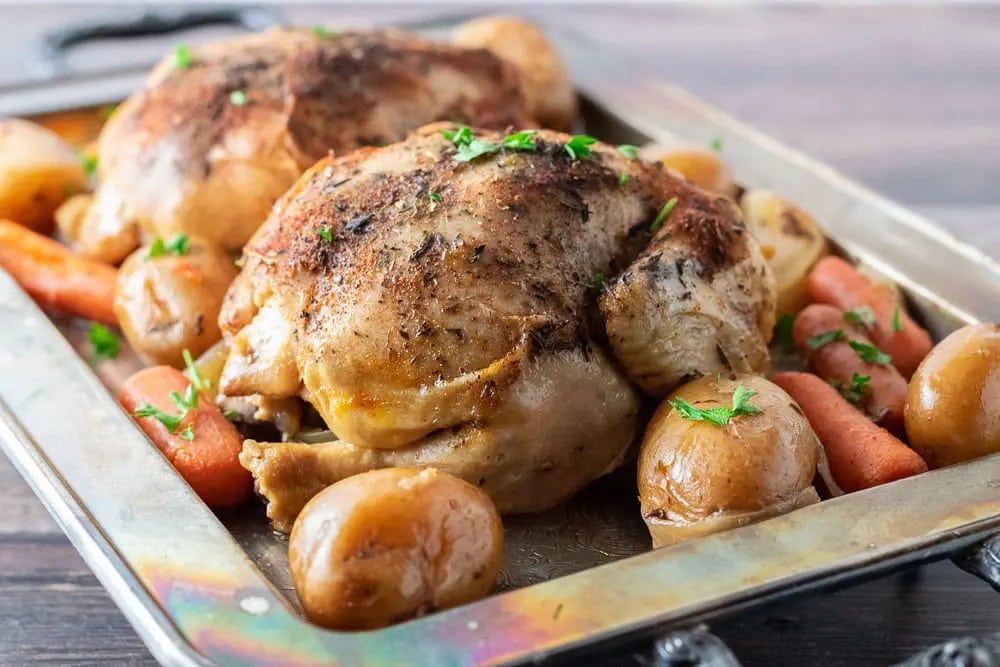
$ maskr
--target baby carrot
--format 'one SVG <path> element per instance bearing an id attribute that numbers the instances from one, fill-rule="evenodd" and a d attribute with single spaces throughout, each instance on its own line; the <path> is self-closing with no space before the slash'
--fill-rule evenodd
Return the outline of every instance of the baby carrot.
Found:
<path id="1" fill-rule="evenodd" d="M 834 480 L 846 492 L 864 489 L 927 471 L 928 467 L 919 455 L 887 431 L 879 427 L 850 405 L 835 389 L 818 377 L 808 373 L 789 372 L 776 374 L 771 379 L 798 403 L 825 450 Z"/>
<path id="2" fill-rule="evenodd" d="M 214 404 L 190 388 L 189 378 L 171 366 L 155 366 L 138 371 L 124 383 L 118 394 L 119 402 L 206 504 L 214 508 L 239 506 L 250 496 L 252 488 L 251 474 L 238 463 L 243 437 Z M 170 392 L 177 392 L 172 400 Z"/>
<path id="3" fill-rule="evenodd" d="M 36 302 L 45 307 L 57 309 L 66 313 L 109 324 L 118 324 L 112 308 L 117 271 L 111 266 L 79 256 L 61 244 L 13 222 L 0 220 L 0 266 L 7 271 Z"/>
<path id="4" fill-rule="evenodd" d="M 874 323 L 868 333 L 875 345 L 892 357 L 893 364 L 906 379 L 910 378 L 921 361 L 931 351 L 932 343 L 929 333 L 911 319 L 889 285 L 875 284 L 849 263 L 839 257 L 829 256 L 818 261 L 809 274 L 809 290 L 814 301 L 835 306 L 845 311 L 853 311 L 863 306 L 869 308 L 874 316 Z"/>

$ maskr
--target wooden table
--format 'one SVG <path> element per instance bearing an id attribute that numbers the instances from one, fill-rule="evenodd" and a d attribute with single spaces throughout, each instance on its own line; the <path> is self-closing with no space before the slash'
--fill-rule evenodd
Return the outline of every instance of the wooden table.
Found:
<path id="1" fill-rule="evenodd" d="M 997 258 L 1000 252 L 1000 8 L 865 8 L 699 8 L 679 6 L 641 9 L 554 8 L 543 12 L 549 19 L 570 24 L 611 50 L 623 52 L 744 120 L 828 162 L 861 181 L 936 219 L 940 224 Z M 984 584 L 947 563 L 938 563 L 826 595 L 818 595 L 713 624 L 713 630 L 727 641 L 746 665 L 887 665 L 931 644 L 959 635 L 1000 631 L 1000 598 Z M 153 664 L 148 652 L 51 519 L 5 460 L 0 459 L 0 664 Z M 100 10 L 67 7 L 56 13 L 14 8 L 0 9 L 5 31 L 4 55 L 23 54 L 26 41 L 38 27 Z M 288 8 L 297 23 L 310 24 L 326 19 L 353 25 L 373 20 L 372 9 Z M 411 17 L 427 9 L 379 9 L 378 20 Z"/>

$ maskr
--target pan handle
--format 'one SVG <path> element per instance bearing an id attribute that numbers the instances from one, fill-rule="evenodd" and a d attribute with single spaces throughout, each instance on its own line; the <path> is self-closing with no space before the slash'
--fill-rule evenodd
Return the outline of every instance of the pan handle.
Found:
<path id="1" fill-rule="evenodd" d="M 249 31 L 259 31 L 282 23 L 282 15 L 274 9 L 255 7 L 234 7 L 141 10 L 130 12 L 117 12 L 113 17 L 97 18 L 79 22 L 45 33 L 41 38 L 36 48 L 36 60 L 40 73 L 47 77 L 53 77 L 65 68 L 65 55 L 76 45 L 106 39 L 118 39 L 167 34 L 193 28 L 214 25 L 228 25 L 242 28 Z"/>
<path id="2" fill-rule="evenodd" d="M 978 577 L 992 586 L 996 591 L 1000 592 L 1000 533 L 956 555 L 952 559 L 955 564 L 962 569 Z"/>

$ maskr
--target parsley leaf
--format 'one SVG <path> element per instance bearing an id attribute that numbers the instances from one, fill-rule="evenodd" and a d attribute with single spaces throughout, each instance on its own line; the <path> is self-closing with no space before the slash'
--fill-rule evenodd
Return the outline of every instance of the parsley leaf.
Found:
<path id="1" fill-rule="evenodd" d="M 96 322 L 92 322 L 89 331 L 89 341 L 96 357 L 104 357 L 110 359 L 115 359 L 119 353 L 119 339 L 107 328 L 101 324 Z"/>
<path id="2" fill-rule="evenodd" d="M 888 366 L 891 362 L 891 356 L 883 352 L 876 346 L 855 341 L 849 341 L 850 347 L 855 350 L 860 358 L 867 363 L 873 363 L 883 366 Z"/>
<path id="3" fill-rule="evenodd" d="M 591 154 L 590 146 L 596 143 L 596 139 L 588 135 L 573 135 L 568 142 L 565 143 L 565 150 L 573 160 L 577 160 L 588 159 Z"/>
<path id="4" fill-rule="evenodd" d="M 845 387 L 841 381 L 832 381 L 831 385 L 840 392 L 844 398 L 853 404 L 857 404 L 870 390 L 870 376 L 853 373 L 849 387 Z"/>
<path id="5" fill-rule="evenodd" d="M 717 137 L 711 140 L 709 145 L 712 150 L 718 152 L 722 152 L 724 145 L 724 141 L 722 137 Z"/>
<path id="6" fill-rule="evenodd" d="M 152 243 L 146 257 L 147 260 L 161 256 L 165 254 L 171 254 L 177 256 L 184 256 L 189 250 L 189 239 L 187 235 L 183 234 L 174 237 L 167 243 L 161 238 L 157 237 Z"/>
<path id="7" fill-rule="evenodd" d="M 441 202 L 443 199 L 442 195 L 436 192 L 431 192 L 428 196 L 429 200 L 433 202 Z"/>
<path id="8" fill-rule="evenodd" d="M 821 348 L 830 343 L 843 340 L 845 337 L 843 330 L 839 329 L 835 329 L 809 337 L 806 341 L 808 347 L 813 350 Z"/>
<path id="9" fill-rule="evenodd" d="M 166 428 L 172 433 L 176 432 L 180 425 L 184 415 L 172 415 L 156 408 L 148 403 L 143 403 L 133 414 L 134 418 L 148 417 L 152 417 L 163 423 Z"/>
<path id="10" fill-rule="evenodd" d="M 876 322 L 875 316 L 871 308 L 867 306 L 862 306 L 854 310 L 846 311 L 843 316 L 845 323 L 855 325 L 861 326 L 865 328 L 871 328 L 875 326 Z"/>
<path id="11" fill-rule="evenodd" d="M 182 355 L 185 365 L 185 373 L 194 388 L 198 391 L 207 391 L 211 386 L 211 380 L 202 376 L 198 371 L 192 356 L 188 349 L 182 349 Z"/>
<path id="12" fill-rule="evenodd" d="M 507 136 L 504 139 L 502 147 L 507 149 L 516 150 L 525 150 L 530 151 L 536 148 L 533 137 L 538 132 L 535 130 L 523 130 Z"/>
<path id="13" fill-rule="evenodd" d="M 628 144 L 622 144 L 617 147 L 618 152 L 630 160 L 634 160 L 638 159 L 638 147 L 634 145 Z"/>
<path id="14" fill-rule="evenodd" d="M 88 154 L 81 154 L 80 158 L 81 160 L 81 165 L 87 177 L 91 177 L 96 173 L 98 166 L 98 158 L 96 155 Z"/>
<path id="15" fill-rule="evenodd" d="M 891 328 L 893 332 L 898 332 L 902 331 L 903 327 L 901 321 L 900 312 L 900 307 L 901 306 L 897 305 L 894 310 L 892 321 Z"/>
<path id="16" fill-rule="evenodd" d="M 177 69 L 189 69 L 193 62 L 193 56 L 189 48 L 185 45 L 182 44 L 175 47 L 173 61 L 174 67 Z"/>
<path id="17" fill-rule="evenodd" d="M 453 142 L 455 145 L 468 144 L 472 139 L 471 129 L 467 126 L 463 126 L 456 130 L 446 130 L 442 131 L 442 136 L 446 139 Z"/>
<path id="18" fill-rule="evenodd" d="M 230 93 L 230 103 L 234 106 L 241 107 L 246 105 L 248 101 L 246 93 L 242 90 L 235 90 Z"/>
<path id="19" fill-rule="evenodd" d="M 329 243 L 333 243 L 333 233 L 331 227 L 321 227 L 316 233 L 324 240 Z"/>
<path id="20" fill-rule="evenodd" d="M 599 295 L 603 293 L 606 288 L 604 273 L 599 271 L 594 273 L 593 282 L 591 288 L 592 292 Z"/>
<path id="21" fill-rule="evenodd" d="M 462 162 L 469 162 L 482 156 L 492 154 L 498 152 L 501 147 L 485 139 L 475 138 L 468 142 L 469 143 L 458 144 L 455 160 Z"/>
<path id="22" fill-rule="evenodd" d="M 103 120 L 108 120 L 114 116 L 118 109 L 118 105 L 114 104 L 107 104 L 100 107 L 99 114 Z"/>
<path id="23" fill-rule="evenodd" d="M 619 177 L 618 183 L 620 187 L 624 187 L 628 183 L 630 179 L 630 174 L 622 172 Z"/>
<path id="24" fill-rule="evenodd" d="M 313 34 L 319 37 L 329 37 L 334 36 L 338 33 L 329 29 L 322 25 L 317 24 L 310 27 Z"/>
<path id="25" fill-rule="evenodd" d="M 233 409 L 226 409 L 223 414 L 225 418 L 229 421 L 234 421 L 238 419 L 241 415 L 240 411 Z"/>
<path id="26" fill-rule="evenodd" d="M 793 328 L 795 319 L 794 315 L 786 313 L 780 316 L 777 321 L 774 328 L 773 339 L 774 344 L 779 348 L 786 351 L 794 351 L 795 347 L 793 336 Z"/>
<path id="27" fill-rule="evenodd" d="M 193 384 L 189 384 L 183 397 L 178 392 L 174 391 L 170 392 L 169 396 L 171 400 L 181 413 L 181 419 L 185 416 L 187 412 L 197 407 L 199 398 L 196 390 Z"/>
<path id="28" fill-rule="evenodd" d="M 189 441 L 193 441 L 195 435 L 193 428 L 193 424 L 189 423 L 180 433 L 179 436 L 183 439 Z"/>
<path id="29" fill-rule="evenodd" d="M 650 226 L 650 232 L 656 233 L 661 227 L 678 202 L 677 197 L 673 197 L 665 203 Z"/>
<path id="30" fill-rule="evenodd" d="M 668 401 L 671 406 L 678 411 L 683 419 L 695 421 L 703 421 L 724 428 L 735 416 L 757 414 L 762 412 L 761 408 L 747 402 L 758 393 L 747 388 L 743 384 L 739 384 L 733 394 L 732 399 L 732 407 L 718 406 L 706 409 L 699 409 L 680 397 Z"/>

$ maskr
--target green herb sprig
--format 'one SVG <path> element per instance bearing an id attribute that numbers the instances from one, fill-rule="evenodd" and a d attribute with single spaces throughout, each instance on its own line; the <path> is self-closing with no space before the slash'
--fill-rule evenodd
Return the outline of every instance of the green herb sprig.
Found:
<path id="1" fill-rule="evenodd" d="M 873 363 L 882 366 L 888 366 L 891 362 L 891 356 L 883 352 L 876 346 L 864 343 L 860 343 L 856 341 L 849 341 L 850 347 L 856 351 L 860 359 L 868 363 Z"/>
<path id="2" fill-rule="evenodd" d="M 809 337 L 806 342 L 809 349 L 816 350 L 821 348 L 830 343 L 845 340 L 845 335 L 842 329 L 836 329 Z"/>
<path id="3" fill-rule="evenodd" d="M 573 135 L 568 142 L 564 144 L 565 150 L 572 160 L 580 160 L 589 159 L 592 153 L 590 146 L 596 143 L 596 138 L 588 135 Z"/>
<path id="4" fill-rule="evenodd" d="M 189 47 L 183 44 L 180 44 L 175 47 L 173 58 L 173 64 L 175 69 L 180 69 L 185 70 L 190 68 L 193 63 L 193 55 Z"/>
<path id="5" fill-rule="evenodd" d="M 898 332 L 902 331 L 903 327 L 901 320 L 901 312 L 900 307 L 901 306 L 897 305 L 894 310 L 892 319 L 891 328 L 893 332 Z"/>
<path id="6" fill-rule="evenodd" d="M 617 147 L 617 151 L 630 160 L 634 160 L 638 159 L 638 147 L 634 145 L 628 144 L 622 144 Z"/>
<path id="7" fill-rule="evenodd" d="M 673 197 L 666 202 L 650 225 L 650 232 L 655 233 L 662 227 L 665 221 L 678 203 L 677 197 Z"/>
<path id="8" fill-rule="evenodd" d="M 159 237 L 155 238 L 150 247 L 145 259 L 151 259 L 168 254 L 176 256 L 182 256 L 188 253 L 190 249 L 188 235 L 181 234 L 174 237 L 168 242 Z"/>
<path id="9" fill-rule="evenodd" d="M 844 313 L 843 318 L 845 323 L 859 326 L 870 329 L 875 326 L 876 322 L 875 314 L 869 306 L 861 306 L 854 310 L 849 310 Z"/>
<path id="10" fill-rule="evenodd" d="M 114 359 L 118 356 L 120 349 L 120 342 L 116 335 L 105 326 L 97 322 L 92 322 L 89 331 L 88 338 L 94 354 L 98 358 Z"/>
<path id="11" fill-rule="evenodd" d="M 721 427 L 726 427 L 735 416 L 758 414 L 762 412 L 761 407 L 747 403 L 750 399 L 757 395 L 757 392 L 747 389 L 743 384 L 739 384 L 733 394 L 732 399 L 732 407 L 720 406 L 704 409 L 697 408 L 681 397 L 669 400 L 669 404 L 678 411 L 683 419 L 695 421 L 703 421 Z"/>
<path id="12" fill-rule="evenodd" d="M 857 404 L 866 394 L 870 392 L 870 376 L 853 373 L 850 384 L 846 386 L 840 380 L 831 381 L 831 385 L 847 400 L 853 404 Z"/>

